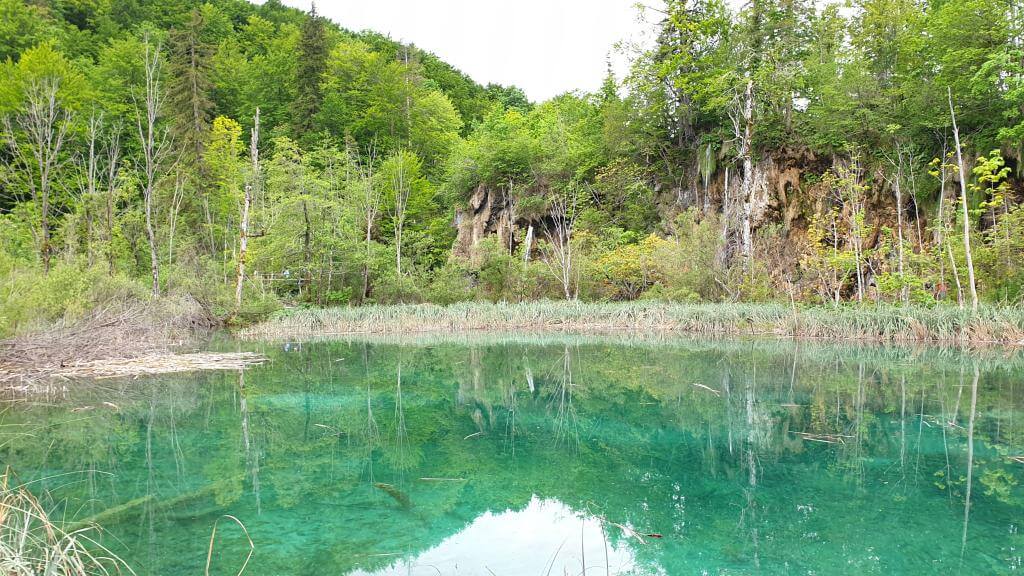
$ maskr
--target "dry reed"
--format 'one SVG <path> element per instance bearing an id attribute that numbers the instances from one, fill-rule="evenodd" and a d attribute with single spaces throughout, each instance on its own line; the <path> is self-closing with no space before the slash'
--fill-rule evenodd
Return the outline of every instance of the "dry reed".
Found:
<path id="1" fill-rule="evenodd" d="M 423 305 L 377 306 L 284 310 L 265 322 L 240 331 L 243 337 L 254 339 L 296 338 L 327 335 L 442 333 L 494 331 L 593 333 L 620 332 L 658 332 L 706 335 L 767 335 L 783 337 L 904 343 L 938 343 L 961 344 L 994 343 L 1008 345 L 1024 345 L 1024 309 L 1017 307 L 984 307 L 976 314 L 950 306 L 922 307 L 875 306 L 797 307 L 780 304 L 690 304 L 657 302 L 593 303 L 543 301 L 512 304 L 463 303 L 449 306 Z"/>
<path id="2" fill-rule="evenodd" d="M 134 573 L 124 561 L 96 541 L 93 536 L 99 532 L 96 526 L 88 526 L 66 532 L 50 515 L 38 499 L 23 486 L 10 486 L 11 475 L 8 469 L 0 478 L 0 574 L 7 576 L 46 576 L 58 574 L 68 576 L 87 576 Z"/>

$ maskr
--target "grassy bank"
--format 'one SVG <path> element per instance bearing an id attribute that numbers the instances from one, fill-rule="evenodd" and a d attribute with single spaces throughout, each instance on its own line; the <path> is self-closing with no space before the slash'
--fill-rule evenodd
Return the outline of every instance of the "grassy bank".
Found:
<path id="1" fill-rule="evenodd" d="M 425 305 L 346 307 L 322 309 L 295 309 L 279 311 L 266 321 L 240 331 L 242 336 L 250 338 L 297 338 L 325 335 L 495 331 L 600 333 L 607 332 L 672 332 L 708 335 L 767 335 L 781 337 L 868 341 L 975 344 L 987 343 L 1017 345 L 1024 344 L 1024 309 L 1017 307 L 984 307 L 975 315 L 955 307 L 838 306 L 794 307 L 781 304 L 687 304 L 646 301 L 625 303 L 591 303 L 543 301 L 513 304 L 464 303 L 447 306 Z"/>

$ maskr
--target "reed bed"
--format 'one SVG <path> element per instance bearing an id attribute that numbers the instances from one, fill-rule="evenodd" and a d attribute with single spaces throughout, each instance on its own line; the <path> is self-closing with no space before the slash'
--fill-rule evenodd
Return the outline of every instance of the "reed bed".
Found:
<path id="1" fill-rule="evenodd" d="M 950 343 L 914 342 L 889 343 L 883 346 L 876 342 L 861 340 L 804 339 L 772 336 L 698 335 L 664 331 L 583 333 L 573 332 L 507 332 L 476 332 L 377 333 L 336 335 L 324 334 L 299 338 L 303 343 L 342 342 L 352 346 L 373 345 L 427 347 L 454 346 L 469 348 L 510 347 L 598 348 L 607 346 L 632 348 L 639 353 L 663 354 L 681 350 L 690 353 L 740 358 L 765 357 L 796 357 L 802 362 L 824 366 L 836 366 L 853 362 L 879 368 L 926 366 L 934 370 L 957 370 L 976 363 L 982 371 L 1024 371 L 1024 346 L 984 345 L 963 345 Z M 265 339 L 266 344 L 276 344 L 275 339 Z"/>
<path id="2" fill-rule="evenodd" d="M 703 335 L 763 335 L 795 338 L 905 343 L 987 344 L 1024 345 L 1024 309 L 1017 307 L 984 307 L 976 314 L 955 307 L 843 306 L 801 307 L 771 303 L 690 304 L 655 302 L 593 303 L 541 301 L 522 303 L 462 303 L 449 306 L 421 305 L 375 306 L 283 310 L 264 322 L 241 331 L 241 336 L 252 339 L 279 339 L 356 334 L 402 334 L 487 332 L 646 333 L 655 332 Z"/>
<path id="3" fill-rule="evenodd" d="M 23 486 L 8 486 L 12 476 L 8 470 L 0 478 L 0 574 L 7 576 L 42 576 L 46 575 L 85 576 L 120 574 L 134 574 L 130 567 L 117 556 L 98 543 L 93 537 L 99 531 L 94 525 L 68 531 L 52 518 L 40 501 Z"/>

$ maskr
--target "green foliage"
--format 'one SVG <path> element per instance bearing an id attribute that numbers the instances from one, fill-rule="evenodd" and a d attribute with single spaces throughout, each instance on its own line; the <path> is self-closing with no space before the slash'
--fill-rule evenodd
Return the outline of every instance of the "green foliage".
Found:
<path id="1" fill-rule="evenodd" d="M 612 299 L 633 300 L 660 280 L 661 269 L 654 257 L 667 248 L 668 241 L 663 240 L 652 234 L 640 241 L 623 245 L 601 255 L 596 264 L 612 291 Z"/>
<path id="2" fill-rule="evenodd" d="M 30 275 L 51 260 L 62 262 L 59 276 L 105 268 L 108 276 L 142 277 L 151 268 L 141 172 L 146 163 L 138 132 L 144 82 L 143 39 L 160 48 L 158 134 L 165 134 L 153 190 L 153 242 L 167 289 L 194 291 L 219 312 L 228 308 L 237 263 L 244 191 L 251 192 L 244 308 L 259 314 L 281 299 L 316 305 L 468 300 L 514 301 L 566 296 L 565 279 L 582 300 L 662 299 L 713 301 L 800 299 L 825 302 L 906 300 L 927 305 L 950 294 L 968 256 L 957 241 L 959 168 L 950 160 L 948 98 L 953 95 L 965 149 L 979 290 L 988 301 L 1019 302 L 1022 294 L 1020 163 L 1022 112 L 1021 26 L 1011 4 L 990 0 L 923 3 L 906 0 L 857 0 L 849 10 L 802 1 L 758 0 L 735 12 L 720 0 L 670 1 L 657 19 L 656 43 L 638 54 L 621 83 L 610 69 L 597 93 L 572 92 L 534 104 L 515 86 L 479 85 L 432 54 L 372 32 L 355 33 L 273 1 L 258 5 L 221 0 L 195 4 L 75 0 L 48 5 L 0 0 L 0 111 L 5 145 L 0 170 L 0 243 L 9 262 L 5 275 Z M 30 154 L 29 97 L 41 85 L 56 85 L 56 117 L 66 137 L 47 170 Z M 754 263 L 737 267 L 746 200 L 753 209 Z M 755 192 L 751 199 L 738 198 L 748 131 Z M 257 107 L 261 121 L 255 164 L 249 146 Z M 557 274 L 561 244 L 572 251 L 568 274 Z M 894 206 L 887 185 L 902 183 L 904 206 Z M 68 305 L 57 302 L 40 317 L 51 320 Z M 455 245 L 470 249 L 467 261 L 451 256 Z M 522 252 L 529 228 L 534 234 L 529 255 Z"/>
<path id="3" fill-rule="evenodd" d="M 658 282 L 646 293 L 644 297 L 681 301 L 717 301 L 723 298 L 723 285 L 729 272 L 720 257 L 723 246 L 720 223 L 717 218 L 699 218 L 696 210 L 692 209 L 679 215 L 672 229 L 673 235 L 672 241 L 657 244 L 652 259 L 657 269 Z"/>
<path id="4" fill-rule="evenodd" d="M 367 145 L 371 144 L 383 155 L 407 146 L 431 162 L 439 160 L 455 145 L 462 122 L 458 112 L 446 95 L 425 81 L 423 69 L 415 54 L 408 54 L 408 61 L 391 60 L 360 40 L 348 40 L 340 43 L 332 52 L 326 64 L 326 75 L 322 87 L 324 103 L 317 122 L 336 136 L 350 136 Z"/>
<path id="5" fill-rule="evenodd" d="M 10 60 L 0 65 L 0 77 L 4 80 L 0 85 L 0 114 L 6 114 L 17 110 L 24 105 L 27 90 L 44 82 L 54 82 L 57 86 L 57 99 L 62 107 L 69 110 L 78 110 L 90 101 L 91 93 L 91 85 L 87 82 L 84 74 L 51 43 L 42 43 L 25 51 L 16 62 Z"/>
<path id="6" fill-rule="evenodd" d="M 59 28 L 49 16 L 49 11 L 41 5 L 25 2 L 21 0 L 0 0 L 0 62 L 15 59 L 26 50 L 48 39 L 54 38 L 59 32 Z"/>
<path id="7" fill-rule="evenodd" d="M 999 150 L 992 150 L 988 158 L 983 156 L 979 157 L 973 170 L 977 182 L 970 187 L 972 191 L 982 194 L 985 199 L 980 205 L 981 209 L 999 210 L 1003 207 L 1011 190 L 1008 178 L 1011 170 L 1007 166 Z"/>
<path id="8" fill-rule="evenodd" d="M 19 263 L 5 253 L 0 253 L 0 277 L 5 278 L 0 288 L 0 338 L 5 338 L 44 328 L 59 320 L 74 322 L 95 308 L 119 301 L 144 298 L 146 292 L 143 285 L 126 275 L 110 276 L 102 266 L 90 267 L 83 262 L 58 263 L 47 275 L 37 268 Z"/>
<path id="9" fill-rule="evenodd" d="M 327 61 L 329 50 L 325 19 L 317 14 L 314 6 L 301 28 L 301 37 L 299 41 L 299 61 L 296 77 L 296 95 L 293 105 L 293 124 L 295 133 L 302 139 L 307 133 L 313 132 L 316 126 L 315 119 L 321 109 L 322 103 L 321 85 L 322 77 L 327 68 Z"/>

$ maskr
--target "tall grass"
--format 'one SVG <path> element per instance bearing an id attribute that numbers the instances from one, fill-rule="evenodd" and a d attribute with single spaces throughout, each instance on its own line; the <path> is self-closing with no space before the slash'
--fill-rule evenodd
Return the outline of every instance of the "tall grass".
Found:
<path id="1" fill-rule="evenodd" d="M 52 519 L 45 508 L 35 496 L 23 486 L 10 486 L 11 476 L 8 470 L 0 478 L 0 574 L 7 576 L 89 576 L 134 573 L 128 565 L 92 538 L 96 528 L 88 527 L 66 531 Z"/>
<path id="2" fill-rule="evenodd" d="M 770 303 L 691 304 L 654 302 L 592 303 L 548 301 L 510 304 L 464 303 L 442 306 L 428 304 L 283 310 L 275 314 L 267 321 L 244 330 L 240 333 L 247 338 L 283 338 L 354 334 L 395 334 L 488 331 L 601 333 L 610 332 L 676 332 L 703 335 L 768 335 L 784 337 L 891 342 L 979 343 L 1024 344 L 1024 309 L 1017 307 L 984 307 L 976 314 L 950 306 L 923 307 L 875 306 L 799 307 Z"/>

